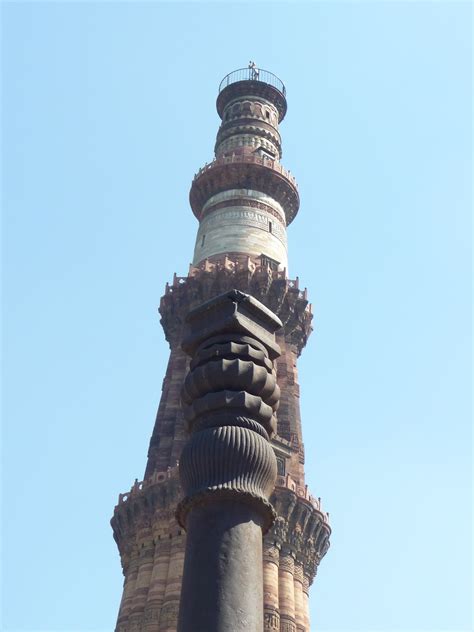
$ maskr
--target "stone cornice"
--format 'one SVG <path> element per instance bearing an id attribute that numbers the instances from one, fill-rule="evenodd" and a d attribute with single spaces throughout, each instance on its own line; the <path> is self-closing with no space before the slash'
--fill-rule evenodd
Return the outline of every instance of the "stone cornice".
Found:
<path id="1" fill-rule="evenodd" d="M 226 190 L 243 188 L 256 190 L 270 195 L 281 204 L 285 211 L 287 226 L 291 223 L 298 212 L 299 204 L 299 196 L 295 178 L 275 160 L 260 156 L 253 151 L 244 150 L 238 153 L 218 158 L 201 169 L 196 175 L 192 184 L 189 197 L 192 210 L 196 217 L 200 219 L 203 206 L 209 198 L 216 194 Z"/>
<path id="2" fill-rule="evenodd" d="M 179 344 L 186 315 L 190 309 L 224 291 L 235 288 L 248 293 L 255 297 L 276 314 L 282 322 L 286 340 L 296 347 L 299 356 L 312 330 L 312 314 L 307 298 L 306 290 L 300 290 L 298 280 L 288 280 L 284 273 L 272 270 L 242 255 L 223 256 L 216 260 L 206 260 L 196 267 L 192 267 L 187 277 L 175 277 L 171 285 L 167 284 L 165 294 L 161 299 L 159 311 L 166 338 L 170 344 Z"/>
<path id="3" fill-rule="evenodd" d="M 298 490 L 281 486 L 281 477 L 278 477 L 276 488 L 270 500 L 274 504 L 277 514 L 276 522 L 265 538 L 266 548 L 276 546 L 288 556 L 292 556 L 303 568 L 303 572 L 311 584 L 315 576 L 319 563 L 329 548 L 329 539 L 331 532 L 328 514 L 321 510 L 320 499 L 316 500 L 309 495 L 303 496 L 297 494 Z"/>

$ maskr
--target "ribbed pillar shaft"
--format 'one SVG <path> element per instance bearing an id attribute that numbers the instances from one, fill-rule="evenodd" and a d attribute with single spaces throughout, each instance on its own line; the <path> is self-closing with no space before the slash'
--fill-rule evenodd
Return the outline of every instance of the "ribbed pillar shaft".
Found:
<path id="1" fill-rule="evenodd" d="M 264 600 L 264 631 L 279 631 L 280 627 L 279 605 L 278 576 L 278 570 L 279 552 L 277 547 L 271 542 L 264 541 L 263 564 Z"/>
<path id="2" fill-rule="evenodd" d="M 309 579 L 307 575 L 303 575 L 303 612 L 305 625 L 307 632 L 310 632 L 310 621 L 309 598 Z"/>
<path id="3" fill-rule="evenodd" d="M 174 466 L 185 441 L 185 435 L 180 407 L 180 391 L 186 372 L 187 360 L 185 355 L 175 341 L 170 346 L 170 356 L 166 373 L 163 383 L 163 389 L 157 416 L 157 421 L 150 442 L 147 465 L 145 472 L 145 479 L 153 475 L 153 472 L 165 472 L 169 465 Z"/>
<path id="4" fill-rule="evenodd" d="M 296 560 L 294 570 L 294 590 L 295 610 L 296 632 L 309 632 L 306 627 L 305 623 L 304 612 L 303 581 L 303 568 L 302 563 Z"/>
<path id="5" fill-rule="evenodd" d="M 296 632 L 295 609 L 294 578 L 294 558 L 288 550 L 284 549 L 280 552 L 279 571 L 279 593 L 280 615 L 280 632 Z"/>
<path id="6" fill-rule="evenodd" d="M 184 553 L 184 545 L 183 538 L 175 533 L 171 539 L 170 555 L 166 582 L 166 586 L 160 618 L 159 632 L 175 632 L 176 628 L 178 615 Z"/>
<path id="7" fill-rule="evenodd" d="M 155 552 L 153 570 L 151 575 L 146 607 L 146 614 L 145 619 L 147 632 L 156 632 L 159 624 L 160 612 L 163 602 L 165 592 L 170 556 L 171 541 L 167 538 L 157 540 L 155 548 Z"/>
<path id="8" fill-rule="evenodd" d="M 138 574 L 139 560 L 139 552 L 136 546 L 133 549 L 126 573 L 124 592 L 117 622 L 117 629 L 122 624 L 126 624 L 128 620 L 131 610 L 135 586 Z"/>
<path id="9" fill-rule="evenodd" d="M 134 590 L 130 618 L 131 621 L 141 621 L 146 603 L 153 566 L 154 552 L 154 547 L 150 528 L 140 529 L 139 560 L 138 572 Z"/>

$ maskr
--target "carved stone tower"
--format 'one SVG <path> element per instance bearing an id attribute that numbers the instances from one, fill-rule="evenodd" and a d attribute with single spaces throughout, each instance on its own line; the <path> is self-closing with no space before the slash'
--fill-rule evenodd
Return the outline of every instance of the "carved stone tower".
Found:
<path id="1" fill-rule="evenodd" d="M 180 399 L 181 390 L 189 368 L 189 359 L 181 347 L 186 316 L 193 308 L 229 290 L 236 289 L 255 297 L 279 317 L 284 327 L 275 335 L 282 355 L 274 362 L 281 394 L 277 417 L 277 433 L 272 442 L 278 465 L 277 483 L 271 499 L 278 518 L 263 540 L 264 629 L 285 632 L 309 632 L 309 587 L 314 580 L 319 562 L 329 548 L 330 529 L 327 514 L 322 511 L 320 501 L 309 493 L 304 476 L 304 453 L 300 415 L 297 361 L 310 335 L 312 316 L 305 289 L 300 291 L 298 277 L 291 281 L 288 275 L 287 228 L 299 210 L 299 195 L 294 177 L 280 165 L 281 141 L 279 125 L 286 113 L 287 105 L 284 85 L 276 76 L 252 66 L 230 73 L 221 83 L 217 100 L 217 110 L 222 121 L 217 134 L 214 160 L 195 174 L 190 193 L 190 205 L 199 223 L 193 260 L 187 276 L 174 278 L 172 284 L 167 284 L 160 305 L 161 322 L 170 348 L 170 356 L 155 424 L 150 443 L 143 482 L 136 481 L 129 492 L 120 495 L 111 523 L 120 554 L 124 577 L 124 585 L 116 632 L 176 632 L 182 577 L 186 534 L 175 516 L 177 505 L 182 498 L 177 465 L 187 437 Z"/>

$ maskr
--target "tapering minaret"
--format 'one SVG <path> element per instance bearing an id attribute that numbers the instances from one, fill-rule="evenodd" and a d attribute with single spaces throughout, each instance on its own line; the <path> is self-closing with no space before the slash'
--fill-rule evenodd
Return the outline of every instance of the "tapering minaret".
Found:
<path id="1" fill-rule="evenodd" d="M 281 143 L 279 128 L 287 109 L 285 87 L 277 77 L 251 63 L 248 68 L 232 72 L 221 82 L 217 99 L 217 110 L 222 120 L 215 143 L 215 159 L 195 174 L 190 193 L 190 205 L 199 222 L 193 259 L 187 276 L 174 277 L 172 284 L 167 284 L 160 305 L 161 322 L 170 348 L 170 357 L 163 383 L 161 399 L 150 443 L 143 482 L 136 481 L 129 492 L 120 495 L 112 520 L 114 534 L 120 553 L 124 578 L 124 587 L 116 628 L 116 632 L 176 632 L 181 588 L 186 534 L 176 518 L 176 509 L 183 496 L 178 476 L 178 464 L 187 436 L 180 398 L 182 386 L 189 369 L 189 358 L 181 347 L 185 333 L 185 320 L 190 311 L 204 302 L 233 289 L 249 294 L 269 308 L 284 324 L 275 337 L 282 354 L 274 363 L 281 394 L 277 417 L 277 432 L 272 441 L 278 468 L 276 487 L 270 499 L 278 516 L 263 540 L 263 595 L 264 629 L 285 632 L 309 632 L 309 587 L 313 582 L 319 562 L 329 548 L 330 527 L 320 502 L 309 493 L 304 477 L 304 459 L 297 375 L 297 360 L 311 332 L 312 314 L 305 289 L 300 291 L 298 277 L 291 281 L 288 276 L 287 227 L 298 213 L 299 197 L 295 178 L 280 165 Z"/>

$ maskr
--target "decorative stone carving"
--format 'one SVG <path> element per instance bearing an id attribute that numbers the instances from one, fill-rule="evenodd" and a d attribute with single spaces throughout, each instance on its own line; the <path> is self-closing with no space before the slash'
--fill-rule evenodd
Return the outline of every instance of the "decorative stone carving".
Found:
<path id="1" fill-rule="evenodd" d="M 172 346 L 177 346 L 183 331 L 185 318 L 189 310 L 221 293 L 235 288 L 250 294 L 278 316 L 282 322 L 286 341 L 295 345 L 299 355 L 306 344 L 312 329 L 311 323 L 313 316 L 309 307 L 306 290 L 299 290 L 298 280 L 288 280 L 283 273 L 270 269 L 259 261 L 253 261 L 248 257 L 230 254 L 214 260 L 205 261 L 197 267 L 192 267 L 188 277 L 175 277 L 172 285 L 168 285 L 160 303 L 161 322 L 167 339 Z"/>
<path id="2" fill-rule="evenodd" d="M 275 611 L 265 610 L 264 615 L 264 631 L 280 631 L 280 617 L 279 613 Z"/>
<path id="3" fill-rule="evenodd" d="M 280 632 L 296 632 L 296 621 L 284 615 L 280 615 Z"/>
<path id="4" fill-rule="evenodd" d="M 243 135 L 252 134 L 263 139 L 271 139 L 273 152 L 280 157 L 281 153 L 281 139 L 278 128 L 279 119 L 283 117 L 283 108 L 280 112 L 273 102 L 276 95 L 267 93 L 259 95 L 240 95 L 230 101 L 223 100 L 223 96 L 219 95 L 218 102 L 218 108 L 222 121 L 217 136 L 215 147 L 216 156 L 223 152 L 223 145 L 228 138 L 238 139 Z M 280 100 L 280 107 L 286 108 Z"/>
<path id="5" fill-rule="evenodd" d="M 280 571 L 285 571 L 293 574 L 294 568 L 294 559 L 289 552 L 280 552 L 279 567 Z"/>
<path id="6" fill-rule="evenodd" d="M 284 218 L 279 211 L 275 210 L 270 204 L 254 199 L 248 199 L 241 196 L 237 200 L 238 206 L 251 208 L 263 211 L 272 216 L 279 222 L 284 223 Z M 223 208 L 228 208 L 230 205 L 228 199 L 211 205 L 207 205 L 203 211 L 202 219 L 213 212 Z"/>
<path id="7" fill-rule="evenodd" d="M 279 561 L 279 548 L 272 543 L 265 540 L 263 548 L 263 557 L 264 561 L 273 563 L 278 565 Z"/>
<path id="8" fill-rule="evenodd" d="M 303 543 L 304 543 L 302 529 L 296 529 L 295 531 L 291 532 L 289 540 L 289 544 L 291 545 L 292 549 L 296 554 L 300 554 L 302 550 Z"/>
<path id="9" fill-rule="evenodd" d="M 242 148 L 243 152 L 230 156 L 220 156 L 199 171 L 194 178 L 190 193 L 190 201 L 191 207 L 196 217 L 200 220 L 203 207 L 209 198 L 217 193 L 231 189 L 244 188 L 267 191 L 271 191 L 274 199 L 282 205 L 285 210 L 287 226 L 294 220 L 299 208 L 299 196 L 296 182 L 293 176 L 276 160 L 269 160 L 263 156 L 259 156 L 250 148 Z M 228 169 L 231 163 L 233 169 Z"/>
<path id="10" fill-rule="evenodd" d="M 300 497 L 290 489 L 277 486 L 271 498 L 277 512 L 277 517 L 271 530 L 265 538 L 266 542 L 274 542 L 279 544 L 283 551 L 280 555 L 280 568 L 289 568 L 292 563 L 289 559 L 289 555 L 298 560 L 297 569 L 300 564 L 303 571 L 312 583 L 320 561 L 329 548 L 329 539 L 330 529 L 327 515 L 320 510 L 320 502 L 310 497 Z M 316 534 L 315 538 L 310 534 Z"/>
<path id="11" fill-rule="evenodd" d="M 249 503 L 265 506 L 267 529 L 273 522 L 273 510 L 268 501 L 276 476 L 276 460 L 268 440 L 276 431 L 274 413 L 277 408 L 280 394 L 272 361 L 280 352 L 274 340 L 274 331 L 282 325 L 275 316 L 255 299 L 238 291 L 231 291 L 205 304 L 190 314 L 191 334 L 182 345 L 193 357 L 182 391 L 184 413 L 192 435 L 181 456 L 179 469 L 182 482 L 187 497 L 179 506 L 178 519 L 185 526 L 187 513 L 198 498 L 201 503 L 207 495 L 246 498 Z"/>
<path id="12" fill-rule="evenodd" d="M 226 150 L 230 141 L 233 140 L 237 141 L 241 138 L 252 136 L 257 140 L 266 144 L 270 144 L 271 148 L 275 151 L 278 158 L 281 158 L 281 138 L 279 133 L 273 128 L 269 126 L 264 126 L 253 124 L 255 122 L 246 122 L 241 120 L 231 127 L 222 125 L 218 133 L 214 149 L 216 156 L 222 155 Z M 234 146 L 239 146 L 236 142 Z"/>
<path id="13" fill-rule="evenodd" d="M 304 575 L 303 570 L 303 565 L 300 563 L 296 563 L 294 567 L 294 577 L 295 581 L 300 581 L 298 582 L 303 583 L 303 579 Z"/>
<path id="14" fill-rule="evenodd" d="M 273 526 L 272 533 L 276 541 L 281 543 L 286 541 L 288 530 L 288 524 L 286 520 L 281 516 L 277 516 L 277 517 Z"/>

